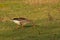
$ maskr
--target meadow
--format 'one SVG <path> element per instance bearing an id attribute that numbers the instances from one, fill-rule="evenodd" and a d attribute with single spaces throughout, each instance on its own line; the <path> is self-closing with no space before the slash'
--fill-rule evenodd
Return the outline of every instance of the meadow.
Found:
<path id="1" fill-rule="evenodd" d="M 60 0 L 0 0 L 0 40 L 60 40 Z M 16 28 L 16 24 L 11 21 L 9 21 L 13 18 L 15 18 L 16 17 L 25 17 L 33 21 L 35 25 L 36 24 L 38 26 L 32 27 L 26 27 L 22 30 L 20 25 L 20 29 L 15 30 L 17 29 L 14 28 Z M 51 19 L 53 20 L 49 20 L 49 18 Z M 51 18 L 49 16 L 50 14 Z"/>

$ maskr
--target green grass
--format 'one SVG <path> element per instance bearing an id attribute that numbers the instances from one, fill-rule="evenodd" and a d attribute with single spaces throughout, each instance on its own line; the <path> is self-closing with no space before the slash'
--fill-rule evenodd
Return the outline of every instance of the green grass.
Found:
<path id="1" fill-rule="evenodd" d="M 27 1 L 29 0 L 27 0 L 24 2 L 23 3 L 24 0 L 14 0 L 16 1 L 12 0 L 7 0 L 5 1 L 0 1 L 0 40 L 60 40 L 60 20 L 55 20 L 56 19 L 60 19 L 60 8 L 59 10 L 60 6 L 60 2 L 56 3 L 53 2 L 53 4 L 51 3 L 42 3 L 38 5 L 27 3 L 29 4 L 24 3 Z M 15 17 L 25 17 L 32 20 L 36 25 L 35 27 L 26 27 L 22 30 L 21 26 L 20 25 L 20 29 L 16 29 L 16 24 L 11 21 L 10 20 Z M 54 20 L 53 21 L 48 21 L 48 15 L 46 14 L 50 13 L 52 16 Z M 59 1 L 60 0 L 58 0 L 58 1 Z"/>

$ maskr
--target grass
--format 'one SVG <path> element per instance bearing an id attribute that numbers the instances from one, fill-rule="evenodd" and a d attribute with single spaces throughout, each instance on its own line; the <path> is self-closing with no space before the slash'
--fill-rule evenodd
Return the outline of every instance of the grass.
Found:
<path id="1" fill-rule="evenodd" d="M 60 20 L 56 20 L 56 19 L 60 19 L 60 8 L 59 10 L 60 6 L 60 1 L 58 0 L 56 1 L 58 2 L 55 1 L 54 3 L 54 0 L 49 2 L 42 0 L 41 4 L 35 3 L 33 0 L 32 4 L 30 1 L 26 0 L 10 0 L 2 1 L 0 0 L 0 40 L 60 40 Z M 32 20 L 37 26 L 33 27 L 35 28 L 31 27 L 24 27 L 26 28 L 22 30 L 21 27 L 20 25 L 20 29 L 15 30 L 17 29 L 14 28 L 16 28 L 16 24 L 11 21 L 10 20 L 15 17 L 25 17 Z M 48 21 L 48 13 L 50 13 L 54 20 L 52 21 Z"/>

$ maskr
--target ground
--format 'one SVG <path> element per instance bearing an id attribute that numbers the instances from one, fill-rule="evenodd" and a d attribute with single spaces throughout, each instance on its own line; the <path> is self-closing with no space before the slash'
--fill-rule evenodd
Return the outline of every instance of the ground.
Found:
<path id="1" fill-rule="evenodd" d="M 47 1 L 43 0 L 0 0 L 0 40 L 60 40 L 60 0 L 45 0 Z M 16 24 L 11 21 L 12 17 L 13 19 L 15 17 L 25 17 L 33 21 L 35 25 L 36 23 L 36 26 L 34 27 L 30 26 L 32 27 L 26 27 L 22 30 L 20 25 L 20 29 L 16 29 L 18 30 L 14 29 L 16 28 Z M 48 12 L 51 16 L 52 18 L 52 20 L 49 20 Z"/>

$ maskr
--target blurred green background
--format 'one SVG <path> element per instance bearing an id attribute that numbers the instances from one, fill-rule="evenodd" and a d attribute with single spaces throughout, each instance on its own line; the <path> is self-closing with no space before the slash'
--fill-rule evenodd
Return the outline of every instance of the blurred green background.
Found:
<path id="1" fill-rule="evenodd" d="M 0 0 L 0 40 L 60 40 L 60 0 Z M 20 25 L 20 29 L 16 30 L 15 27 L 16 29 L 16 24 L 11 21 L 9 21 L 13 18 L 16 17 L 25 17 L 33 21 L 35 25 L 36 24 L 38 25 L 33 28 L 34 27 L 29 27 L 27 28 L 26 26 L 24 30 L 21 29 L 21 27 Z M 49 20 L 50 18 L 51 20 L 52 21 Z"/>

